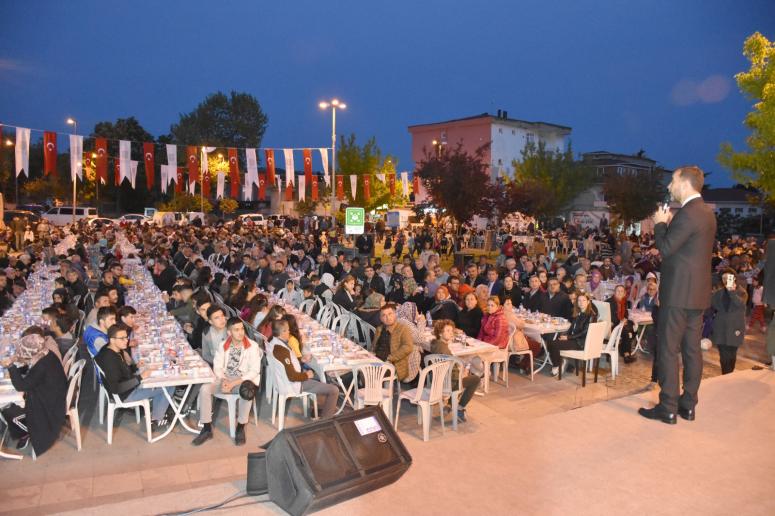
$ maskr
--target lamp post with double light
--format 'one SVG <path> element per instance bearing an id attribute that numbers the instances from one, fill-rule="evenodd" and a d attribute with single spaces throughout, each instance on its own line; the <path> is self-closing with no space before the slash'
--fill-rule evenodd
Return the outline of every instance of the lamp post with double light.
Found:
<path id="1" fill-rule="evenodd" d="M 77 189 L 77 175 L 74 170 L 71 171 L 73 184 L 72 187 L 72 225 L 75 226 L 76 219 Z M 77 121 L 71 117 L 66 118 L 66 123 L 73 126 L 73 133 L 71 134 L 77 135 Z M 80 156 L 77 158 L 82 159 Z"/>
<path id="2" fill-rule="evenodd" d="M 336 117 L 336 113 L 337 109 L 346 109 L 346 104 L 335 98 L 330 101 L 319 102 L 319 108 L 325 110 L 331 107 L 332 117 L 332 149 L 331 172 L 331 199 L 330 216 L 334 217 L 335 209 L 336 169 Z"/>

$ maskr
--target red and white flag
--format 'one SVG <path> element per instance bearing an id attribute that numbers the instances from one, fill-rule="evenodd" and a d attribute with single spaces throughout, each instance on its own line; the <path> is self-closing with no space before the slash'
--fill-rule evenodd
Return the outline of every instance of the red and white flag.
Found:
<path id="1" fill-rule="evenodd" d="M 143 143 L 144 167 L 145 167 L 146 181 L 147 187 L 149 191 L 152 189 L 154 182 L 154 176 L 155 172 L 154 167 L 154 152 L 154 143 L 150 142 Z"/>
<path id="2" fill-rule="evenodd" d="M 298 199 L 300 202 L 305 200 L 306 190 L 306 177 L 304 176 L 299 176 L 298 181 Z"/>
<path id="3" fill-rule="evenodd" d="M 75 181 L 76 176 L 83 181 L 83 169 L 82 165 L 83 153 L 83 136 L 74 134 L 69 136 L 70 144 L 71 181 Z"/>
<path id="4" fill-rule="evenodd" d="M 182 193 L 183 191 L 183 183 L 184 179 L 183 174 L 183 167 L 176 167 L 176 171 L 175 192 L 178 193 Z"/>
<path id="5" fill-rule="evenodd" d="M 421 196 L 420 195 L 420 190 L 421 186 L 420 179 L 416 172 L 413 176 L 413 187 L 414 201 L 415 203 L 419 202 Z"/>
<path id="6" fill-rule="evenodd" d="M 266 180 L 270 184 L 275 185 L 275 164 L 274 153 L 273 149 L 265 149 L 266 172 L 267 176 Z"/>
<path id="7" fill-rule="evenodd" d="M 107 168 L 108 164 L 107 141 L 105 138 L 95 138 L 96 168 L 96 175 L 102 184 L 107 184 Z"/>
<path id="8" fill-rule="evenodd" d="M 367 202 L 370 200 L 370 176 L 367 174 L 363 176 L 364 198 Z"/>
<path id="9" fill-rule="evenodd" d="M 188 177 L 190 192 L 193 193 L 195 188 L 195 184 L 199 179 L 199 168 L 197 160 L 197 148 L 194 146 L 187 146 L 187 157 Z"/>
<path id="10" fill-rule="evenodd" d="M 249 148 L 245 150 L 246 154 L 247 173 L 245 178 L 244 193 L 246 200 L 252 200 L 253 196 L 253 184 L 258 185 L 258 165 L 256 153 L 256 149 Z"/>
<path id="11" fill-rule="evenodd" d="M 239 198 L 240 175 L 239 166 L 236 148 L 229 148 L 228 153 L 230 176 L 229 175 L 230 183 L 231 197 L 235 199 Z"/>
<path id="12" fill-rule="evenodd" d="M 408 197 L 409 195 L 409 191 L 408 172 L 403 171 L 405 172 L 401 172 L 401 180 L 402 184 L 403 196 Z"/>
<path id="13" fill-rule="evenodd" d="M 318 200 L 318 178 L 317 174 L 312 176 L 311 189 L 311 198 L 314 202 Z"/>
<path id="14" fill-rule="evenodd" d="M 396 178 L 394 173 L 390 173 L 389 175 L 388 173 L 388 181 L 389 185 L 390 195 L 393 196 L 395 195 L 395 184 Z"/>
<path id="15" fill-rule="evenodd" d="M 131 171 L 131 141 L 120 140 L 119 145 L 120 176 L 117 184 L 121 184 L 121 183 L 126 176 L 128 178 Z"/>
<path id="16" fill-rule="evenodd" d="M 293 190 L 294 186 L 292 183 L 288 182 L 286 183 L 285 196 L 285 200 L 288 201 L 293 201 Z"/>
<path id="17" fill-rule="evenodd" d="M 258 174 L 259 201 L 260 200 L 264 201 L 266 198 L 266 180 L 267 182 L 266 174 Z"/>
<path id="18" fill-rule="evenodd" d="M 56 161 L 57 163 L 57 136 L 55 132 L 45 131 L 44 134 L 44 175 L 47 176 L 50 174 L 57 176 Z"/>
<path id="19" fill-rule="evenodd" d="M 311 149 L 303 149 L 304 169 L 304 175 L 307 183 L 311 183 L 312 171 L 312 154 Z"/>
<path id="20" fill-rule="evenodd" d="M 341 174 L 336 177 L 336 196 L 339 201 L 343 200 L 344 198 L 343 181 L 343 177 Z"/>
<path id="21" fill-rule="evenodd" d="M 114 159 L 114 182 L 115 186 L 119 186 L 121 182 L 120 160 L 118 159 Z"/>

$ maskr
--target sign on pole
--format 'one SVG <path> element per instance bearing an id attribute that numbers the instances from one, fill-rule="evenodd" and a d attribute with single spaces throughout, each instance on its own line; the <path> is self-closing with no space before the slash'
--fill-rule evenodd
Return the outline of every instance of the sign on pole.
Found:
<path id="1" fill-rule="evenodd" d="M 345 215 L 345 233 L 359 235 L 364 233 L 365 215 L 365 210 L 361 207 L 347 207 Z"/>

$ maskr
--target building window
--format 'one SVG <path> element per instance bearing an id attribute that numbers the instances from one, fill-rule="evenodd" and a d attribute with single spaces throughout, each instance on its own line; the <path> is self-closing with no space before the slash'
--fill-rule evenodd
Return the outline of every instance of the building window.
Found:
<path id="1" fill-rule="evenodd" d="M 512 136 L 513 135 L 515 135 L 515 131 L 513 128 L 511 131 Z"/>
<path id="2" fill-rule="evenodd" d="M 533 144 L 534 142 L 534 134 L 529 132 L 525 134 L 526 144 Z"/>
<path id="3" fill-rule="evenodd" d="M 502 165 L 502 159 L 498 159 L 498 164 L 499 166 Z"/>
<path id="4" fill-rule="evenodd" d="M 731 209 L 727 207 L 724 207 L 719 209 L 720 213 L 727 214 L 729 214 L 731 211 Z"/>
<path id="5" fill-rule="evenodd" d="M 502 132 L 502 128 L 499 128 L 498 130 L 499 134 L 502 134 L 503 130 Z"/>
<path id="6" fill-rule="evenodd" d="M 741 213 L 743 212 L 743 208 L 735 208 L 735 213 Z"/>

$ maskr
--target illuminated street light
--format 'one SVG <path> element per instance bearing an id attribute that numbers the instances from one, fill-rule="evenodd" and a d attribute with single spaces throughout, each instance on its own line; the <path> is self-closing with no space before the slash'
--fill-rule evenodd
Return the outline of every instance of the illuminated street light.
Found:
<path id="1" fill-rule="evenodd" d="M 74 227 L 76 220 L 77 188 L 77 175 L 71 171 L 73 178 L 73 189 L 72 212 L 72 223 Z M 73 126 L 73 134 L 77 134 L 77 121 L 71 117 L 66 118 L 66 123 Z"/>
<path id="2" fill-rule="evenodd" d="M 331 190 L 331 215 L 333 216 L 334 212 L 335 202 L 336 174 L 336 170 L 335 166 L 336 162 L 336 109 L 344 109 L 347 107 L 345 103 L 339 101 L 339 100 L 335 98 L 328 102 L 323 101 L 318 104 L 321 109 L 326 109 L 331 108 L 332 116 L 332 149 L 331 172 L 332 177 Z"/>

